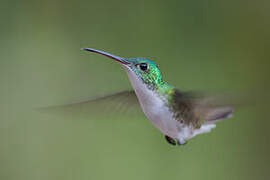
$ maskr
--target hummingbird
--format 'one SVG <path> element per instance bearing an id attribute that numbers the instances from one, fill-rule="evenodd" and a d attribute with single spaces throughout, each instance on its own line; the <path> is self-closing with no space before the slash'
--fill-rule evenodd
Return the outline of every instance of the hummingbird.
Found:
<path id="1" fill-rule="evenodd" d="M 153 61 L 147 58 L 143 58 L 139 57 L 135 58 L 124 58 L 99 50 L 91 48 L 82 48 L 85 50 L 105 56 L 121 64 L 127 73 L 132 86 L 133 90 L 119 92 L 114 94 L 95 99 L 93 102 L 101 99 L 105 100 L 111 98 L 116 99 L 125 96 L 129 96 L 137 99 L 143 112 L 148 119 L 164 136 L 167 142 L 172 145 L 182 145 L 186 144 L 188 140 L 200 134 L 209 133 L 212 129 L 216 127 L 216 123 L 227 118 L 231 118 L 235 108 L 231 105 L 216 103 L 209 98 L 205 98 L 193 96 L 191 93 L 182 92 L 172 85 L 171 85 L 164 80 L 161 72 L 157 64 Z"/>

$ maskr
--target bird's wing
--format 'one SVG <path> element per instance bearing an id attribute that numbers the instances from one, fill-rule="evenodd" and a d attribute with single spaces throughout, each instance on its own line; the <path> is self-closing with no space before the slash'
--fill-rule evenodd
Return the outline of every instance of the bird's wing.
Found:
<path id="1" fill-rule="evenodd" d="M 237 105 L 232 102 L 230 102 L 222 101 L 223 97 L 213 97 L 209 96 L 208 98 L 207 96 L 205 97 L 199 98 L 194 100 L 193 103 L 194 108 L 193 112 L 196 118 L 200 119 L 200 121 L 202 121 L 205 123 L 213 123 L 229 118 L 231 118 L 235 108 L 235 106 Z"/>
<path id="2" fill-rule="evenodd" d="M 133 90 L 127 90 L 123 91 L 104 96 L 87 100 L 72 103 L 68 104 L 58 105 L 39 108 L 37 109 L 42 112 L 55 113 L 73 114 L 75 113 L 96 115 L 99 114 L 103 114 L 107 115 L 111 113 L 124 113 L 132 111 L 138 111 L 139 104 L 135 93 Z"/>
<path id="3" fill-rule="evenodd" d="M 230 98 L 226 98 L 220 95 L 211 96 L 209 95 L 204 95 L 201 93 L 187 92 L 183 92 L 175 91 L 174 95 L 174 99 L 173 106 L 176 112 L 179 112 L 176 114 L 176 118 L 180 120 L 184 120 L 182 121 L 187 124 L 193 124 L 194 127 L 198 127 L 198 128 L 204 123 L 214 123 L 222 120 L 231 117 L 234 110 L 234 106 L 238 103 L 234 103 L 234 102 L 229 100 Z"/>

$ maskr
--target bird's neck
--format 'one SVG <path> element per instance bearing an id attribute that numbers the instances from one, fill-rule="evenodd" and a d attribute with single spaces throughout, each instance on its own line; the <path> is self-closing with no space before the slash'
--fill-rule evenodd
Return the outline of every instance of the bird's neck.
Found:
<path id="1" fill-rule="evenodd" d="M 139 99 L 139 101 L 151 101 L 151 98 L 153 98 L 153 96 L 157 96 L 159 98 L 168 102 L 171 98 L 175 88 L 162 80 L 157 84 L 146 84 L 142 79 L 132 72 L 131 71 L 127 71 L 130 81 Z"/>

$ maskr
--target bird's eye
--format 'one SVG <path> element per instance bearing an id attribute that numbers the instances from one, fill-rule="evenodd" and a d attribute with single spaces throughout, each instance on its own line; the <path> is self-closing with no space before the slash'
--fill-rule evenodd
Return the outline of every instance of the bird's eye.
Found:
<path id="1" fill-rule="evenodd" d="M 148 66 L 147 63 L 141 63 L 137 65 L 142 71 L 144 71 L 148 70 Z"/>

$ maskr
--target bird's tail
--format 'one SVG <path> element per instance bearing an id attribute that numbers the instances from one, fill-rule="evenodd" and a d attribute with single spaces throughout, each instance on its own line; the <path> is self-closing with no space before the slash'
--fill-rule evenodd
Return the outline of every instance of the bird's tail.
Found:
<path id="1" fill-rule="evenodd" d="M 233 114 L 234 110 L 234 107 L 228 106 L 224 106 L 226 107 L 214 107 L 210 108 L 207 110 L 206 111 L 204 117 L 205 123 L 209 124 L 210 123 L 215 123 L 225 119 L 231 118 Z"/>

